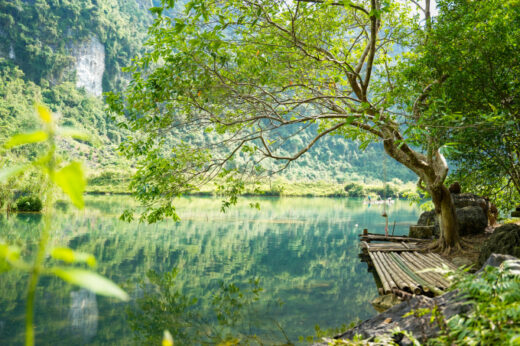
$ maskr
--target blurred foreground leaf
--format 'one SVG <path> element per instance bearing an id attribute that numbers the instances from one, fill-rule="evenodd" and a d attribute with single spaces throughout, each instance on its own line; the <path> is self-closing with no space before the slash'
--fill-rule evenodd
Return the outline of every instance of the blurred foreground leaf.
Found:
<path id="1" fill-rule="evenodd" d="M 56 184 L 68 195 L 72 202 L 77 208 L 82 209 L 84 206 L 83 194 L 85 190 L 86 185 L 86 181 L 81 164 L 77 162 L 72 162 L 55 173 L 54 179 Z"/>
<path id="2" fill-rule="evenodd" d="M 42 104 L 37 104 L 36 107 L 36 109 L 41 120 L 48 124 L 52 122 L 52 114 L 47 106 L 46 106 Z"/>
<path id="3" fill-rule="evenodd" d="M 14 176 L 23 171 L 26 167 L 27 166 L 15 166 L 11 167 L 0 169 L 0 183 L 1 183 L 13 176 Z"/>
<path id="4" fill-rule="evenodd" d="M 96 273 L 81 269 L 65 268 L 52 268 L 52 273 L 64 280 L 68 282 L 88 289 L 97 294 L 117 298 L 124 301 L 129 301 L 129 295 L 114 283 L 108 279 Z"/>
<path id="5" fill-rule="evenodd" d="M 36 143 L 44 141 L 48 139 L 48 135 L 46 132 L 39 130 L 34 132 L 18 134 L 12 136 L 8 140 L 3 146 L 8 149 L 18 146 L 27 144 Z"/>
<path id="6" fill-rule="evenodd" d="M 96 266 L 96 261 L 94 256 L 90 254 L 81 252 L 77 252 L 69 248 L 54 248 L 51 252 L 51 256 L 55 259 L 63 261 L 69 263 L 74 263 L 78 262 L 85 263 L 91 267 Z"/>

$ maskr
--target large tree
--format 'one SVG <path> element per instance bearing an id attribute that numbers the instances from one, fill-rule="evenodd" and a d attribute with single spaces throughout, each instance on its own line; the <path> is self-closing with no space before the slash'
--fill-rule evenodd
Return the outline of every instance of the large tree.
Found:
<path id="1" fill-rule="evenodd" d="M 387 154 L 416 173 L 432 197 L 442 230 L 439 245 L 446 251 L 460 246 L 458 226 L 451 196 L 444 184 L 449 166 L 439 150 L 441 144 L 417 123 L 419 119 L 401 109 L 396 82 L 398 61 L 416 37 L 427 26 L 421 25 L 419 15 L 412 15 L 416 2 L 369 0 L 350 1 L 194 0 L 181 5 L 171 1 L 163 1 L 162 7 L 151 9 L 158 17 L 150 30 L 149 53 L 137 61 L 133 67 L 133 80 L 123 95 L 110 95 L 109 100 L 115 112 L 126 115 L 126 125 L 140 132 L 124 144 L 125 154 L 142 159 L 133 184 L 137 196 L 149 206 L 143 215 L 151 220 L 174 214 L 171 198 L 218 176 L 232 183 L 231 194 L 238 192 L 244 175 L 264 172 L 263 159 L 275 159 L 288 163 L 299 158 L 324 136 L 339 135 L 362 142 L 381 141 Z M 285 139 L 314 124 L 318 125 L 317 136 L 290 155 L 280 155 L 280 148 Z M 181 137 L 171 151 L 164 151 L 165 134 L 173 131 Z M 427 90 L 416 95 L 419 102 L 426 97 Z M 424 12 L 429 13 L 429 1 L 425 1 Z M 424 152 L 415 148 L 423 143 Z M 179 14 L 170 17 L 172 8 Z"/>
<path id="2" fill-rule="evenodd" d="M 515 0 L 490 0 L 484 1 L 442 0 L 437 3 L 440 12 L 425 44 L 418 46 L 413 57 L 409 61 L 404 75 L 408 87 L 412 84 L 418 91 L 427 89 L 428 93 L 416 107 L 417 113 L 421 115 L 421 121 L 440 142 L 450 143 L 449 158 L 456 163 L 456 176 L 465 186 L 478 190 L 483 194 L 499 199 L 503 196 L 501 205 L 510 208 L 513 195 L 520 196 L 520 3 Z"/>

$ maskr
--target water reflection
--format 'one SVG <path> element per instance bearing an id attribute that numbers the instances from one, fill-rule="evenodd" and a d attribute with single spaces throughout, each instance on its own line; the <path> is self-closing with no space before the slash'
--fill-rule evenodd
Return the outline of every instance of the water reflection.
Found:
<path id="1" fill-rule="evenodd" d="M 178 268 L 175 287 L 181 294 L 198 299 L 198 311 L 210 309 L 212 301 L 222 282 L 243 287 L 254 277 L 259 277 L 264 291 L 256 307 L 261 320 L 275 319 L 293 341 L 299 336 L 312 334 L 315 324 L 325 327 L 342 325 L 357 318 L 365 319 L 376 313 L 369 302 L 378 294 L 375 283 L 365 264 L 359 261 L 358 234 L 364 228 L 383 233 L 385 219 L 381 217 L 382 206 L 365 207 L 361 200 L 314 198 L 275 198 L 243 199 L 240 205 L 225 214 L 220 213 L 220 200 L 208 198 L 184 198 L 175 203 L 183 222 L 164 222 L 152 225 L 123 223 L 117 219 L 120 213 L 134 201 L 126 197 L 110 196 L 97 196 L 87 198 L 85 211 L 64 208 L 54 219 L 53 246 L 66 245 L 76 250 L 95 254 L 99 264 L 98 271 L 123 286 L 134 298 L 129 306 L 107 298 L 97 297 L 97 303 L 77 289 L 52 278 L 43 278 L 37 292 L 37 339 L 43 344 L 77 342 L 72 331 L 91 344 L 133 343 L 135 335 L 128 325 L 125 311 L 137 298 L 149 293 L 141 284 L 150 270 L 162 275 Z M 26 277 L 19 273 L 2 274 L 0 282 L 0 321 L 6 321 L 6 327 L 0 330 L 0 339 L 8 344 L 19 344 L 23 342 L 24 296 Z M 29 218 L 0 218 L 0 237 L 20 245 L 34 242 L 38 237 L 40 222 Z M 386 208 L 391 225 L 396 221 L 395 235 L 406 233 L 408 224 L 417 220 L 418 211 L 403 201 Z M 285 340 L 277 327 L 272 330 L 272 325 L 255 328 L 255 334 L 277 335 L 279 343 Z M 249 202 L 261 203 L 261 211 L 249 208 Z M 31 256 L 33 247 L 29 246 L 23 254 Z"/>
<path id="2" fill-rule="evenodd" d="M 98 323 L 98 308 L 95 294 L 83 288 L 79 290 L 70 292 L 70 305 L 69 316 L 71 332 L 79 337 L 83 343 L 86 343 L 96 335 Z"/>

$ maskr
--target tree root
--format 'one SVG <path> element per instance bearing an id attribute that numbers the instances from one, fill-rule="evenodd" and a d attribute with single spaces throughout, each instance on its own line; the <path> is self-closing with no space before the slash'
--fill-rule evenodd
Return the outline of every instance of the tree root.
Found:
<path id="1" fill-rule="evenodd" d="M 438 239 L 427 246 L 423 251 L 428 251 L 438 253 L 444 256 L 463 255 L 468 255 L 474 252 L 474 245 L 464 239 L 460 239 L 458 243 L 453 246 L 449 246 L 439 239 Z"/>

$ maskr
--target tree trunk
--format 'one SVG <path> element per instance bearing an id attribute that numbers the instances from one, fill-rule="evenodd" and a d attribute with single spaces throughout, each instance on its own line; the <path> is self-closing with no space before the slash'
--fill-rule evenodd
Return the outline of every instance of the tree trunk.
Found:
<path id="1" fill-rule="evenodd" d="M 444 249 L 456 247 L 460 245 L 459 230 L 459 226 L 455 210 L 455 206 L 450 191 L 443 184 L 438 187 L 431 189 L 432 200 L 435 207 L 436 216 L 439 222 L 440 230 L 440 240 L 439 238 L 440 246 Z"/>
<path id="2" fill-rule="evenodd" d="M 460 249 L 461 246 L 459 234 L 459 226 L 455 210 L 455 206 L 450 191 L 443 184 L 448 172 L 447 162 L 438 150 L 427 156 L 419 152 L 413 150 L 405 144 L 391 137 L 397 133 L 390 128 L 383 140 L 384 148 L 387 154 L 413 171 L 420 177 L 419 186 L 430 193 L 435 208 L 436 216 L 439 222 L 440 230 L 440 238 L 437 244 L 440 249 L 449 251 L 453 248 Z M 425 186 L 420 184 L 425 183 Z M 399 137 L 396 139 L 401 140 Z"/>

